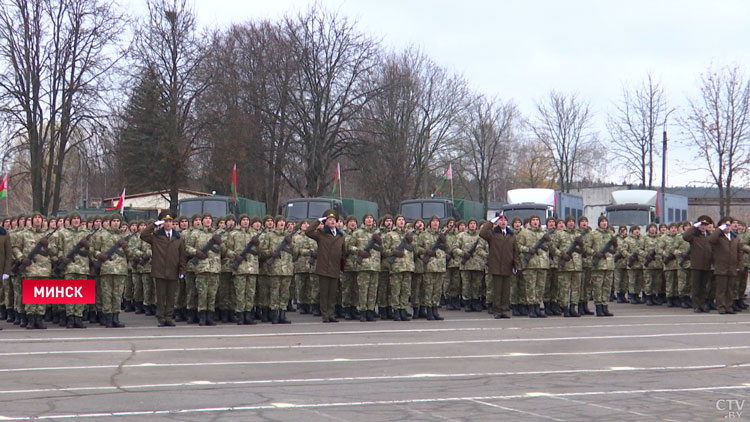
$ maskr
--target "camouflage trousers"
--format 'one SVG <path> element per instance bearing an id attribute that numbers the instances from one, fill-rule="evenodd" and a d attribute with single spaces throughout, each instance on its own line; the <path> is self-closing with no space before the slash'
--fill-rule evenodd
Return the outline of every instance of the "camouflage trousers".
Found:
<path id="1" fill-rule="evenodd" d="M 675 297 L 679 296 L 678 281 L 678 270 L 663 270 L 666 285 L 665 288 L 667 297 Z"/>
<path id="2" fill-rule="evenodd" d="M 523 278 L 526 283 L 527 304 L 538 305 L 542 303 L 544 288 L 546 282 L 547 270 L 545 269 L 528 268 L 523 271 Z"/>
<path id="3" fill-rule="evenodd" d="M 294 276 L 297 293 L 298 303 L 303 304 L 318 304 L 319 286 L 316 275 L 311 273 L 296 273 Z"/>
<path id="4" fill-rule="evenodd" d="M 568 307 L 571 303 L 576 304 L 581 301 L 580 287 L 581 283 L 580 282 L 581 272 L 577 271 L 558 271 L 559 292 L 557 300 L 559 304 L 562 308 Z"/>
<path id="5" fill-rule="evenodd" d="M 689 297 L 691 293 L 691 288 L 689 280 L 690 273 L 690 269 L 678 269 L 678 286 L 679 296 L 684 297 Z"/>
<path id="6" fill-rule="evenodd" d="M 580 291 L 581 301 L 588 301 L 589 294 L 593 294 L 593 287 L 592 272 L 593 270 L 589 267 L 584 267 L 581 278 L 581 286 Z"/>
<path id="7" fill-rule="evenodd" d="M 661 292 L 662 286 L 662 280 L 663 270 L 659 269 L 644 269 L 645 281 L 645 291 L 647 295 L 657 295 Z"/>
<path id="8" fill-rule="evenodd" d="M 196 274 L 191 272 L 185 274 L 185 279 L 186 309 L 197 310 L 198 302 L 198 297 L 196 285 Z"/>
<path id="9" fill-rule="evenodd" d="M 361 271 L 357 273 L 358 295 L 359 300 L 358 309 L 360 312 L 369 310 L 374 311 L 375 309 L 377 293 L 377 288 L 379 273 L 374 271 Z"/>
<path id="10" fill-rule="evenodd" d="M 219 283 L 217 291 L 217 308 L 225 310 L 230 310 L 235 309 L 235 289 L 232 280 L 232 274 L 229 272 L 221 272 L 219 279 Z"/>
<path id="11" fill-rule="evenodd" d="M 29 315 L 44 315 L 47 305 L 41 304 L 22 304 L 21 312 L 24 312 Z M 49 277 L 43 277 L 34 276 L 29 279 L 49 279 Z M 19 298 L 21 298 L 22 288 L 19 294 Z M 119 299 L 118 301 L 118 308 L 119 306 Z M 24 280 L 21 284 L 23 284 Z"/>
<path id="12" fill-rule="evenodd" d="M 150 273 L 141 273 L 139 283 L 136 285 L 140 285 L 143 292 L 142 295 L 142 299 L 144 304 L 149 306 L 156 305 L 156 295 L 155 280 Z"/>
<path id="13" fill-rule="evenodd" d="M 137 302 L 144 302 L 144 288 L 143 283 L 141 279 L 141 273 L 130 273 L 129 277 L 132 283 L 132 292 L 130 293 L 128 292 L 129 286 L 127 285 L 131 282 L 126 282 L 124 297 L 125 300 L 131 300 Z"/>
<path id="14" fill-rule="evenodd" d="M 591 279 L 593 295 L 593 298 L 596 305 L 604 305 L 608 304 L 610 294 L 610 290 L 612 275 L 612 270 L 591 270 Z M 583 302 L 588 300 L 584 297 Z"/>
<path id="15" fill-rule="evenodd" d="M 748 269 L 746 268 L 738 272 L 736 279 L 736 283 L 735 288 L 733 294 L 733 299 L 737 300 L 742 299 L 747 289 L 748 275 Z"/>
<path id="16" fill-rule="evenodd" d="M 344 307 L 356 306 L 359 302 L 358 298 L 357 279 L 357 271 L 345 271 L 340 278 L 341 299 L 340 304 Z"/>
<path id="17" fill-rule="evenodd" d="M 65 304 L 65 312 L 67 316 L 73 316 L 82 317 L 86 304 Z M 75 280 L 88 279 L 88 275 L 82 274 L 65 274 L 64 278 L 67 280 Z"/>
<path id="18" fill-rule="evenodd" d="M 614 271 L 614 288 L 615 292 L 622 293 L 627 293 L 629 288 L 628 279 L 629 270 L 626 268 L 616 268 Z"/>
<path id="19" fill-rule="evenodd" d="M 440 299 L 443 282 L 443 272 L 427 272 L 423 274 L 423 302 L 420 304 L 429 307 L 440 306 Z"/>
<path id="20" fill-rule="evenodd" d="M 397 273 L 391 273 L 389 278 L 390 294 L 389 306 L 390 306 L 396 309 L 406 309 L 409 305 L 409 300 L 412 276 L 412 272 L 401 272 Z"/>
<path id="21" fill-rule="evenodd" d="M 103 306 L 102 285 L 101 276 L 95 276 L 95 309 L 99 312 L 103 312 Z"/>
<path id="22" fill-rule="evenodd" d="M 13 279 L 13 275 L 7 279 L 2 281 L 3 289 L 2 287 L 3 294 L 0 298 L 1 301 L 0 304 L 5 305 L 8 310 L 14 310 L 14 300 Z"/>
<path id="23" fill-rule="evenodd" d="M 526 285 L 524 279 L 524 275 L 522 271 L 510 277 L 510 284 L 510 303 L 515 305 L 519 305 L 528 304 L 527 295 L 527 290 Z"/>
<path id="24" fill-rule="evenodd" d="M 636 296 L 640 295 L 644 288 L 644 269 L 628 269 L 628 292 Z"/>
<path id="25" fill-rule="evenodd" d="M 383 307 L 390 306 L 390 273 L 387 271 L 380 271 L 378 276 L 378 280 L 377 295 L 376 302 L 379 307 Z"/>
<path id="26" fill-rule="evenodd" d="M 101 311 L 106 314 L 120 312 L 120 303 L 127 275 L 114 275 L 109 274 L 100 276 L 101 292 L 102 304 Z"/>
<path id="27" fill-rule="evenodd" d="M 14 275 L 11 278 L 13 289 L 13 307 L 17 313 L 25 313 L 25 308 L 22 301 L 22 276 Z"/>
<path id="28" fill-rule="evenodd" d="M 492 278 L 489 274 L 488 269 L 485 268 L 484 275 L 482 283 L 484 285 L 484 289 L 486 293 L 486 301 L 491 302 L 495 297 L 495 284 L 492 280 Z M 509 283 L 510 277 L 504 282 L 500 284 L 504 289 L 505 284 L 508 284 L 508 288 L 511 288 Z M 507 293 L 510 294 L 510 289 Z M 507 297 L 510 298 L 510 296 Z"/>
<path id="29" fill-rule="evenodd" d="M 254 306 L 255 292 L 256 291 L 257 275 L 245 274 L 233 275 L 233 286 L 235 293 L 235 312 L 250 312 Z"/>
<path id="30" fill-rule="evenodd" d="M 413 273 L 411 280 L 411 302 L 413 307 L 424 306 L 424 273 Z"/>
<path id="31" fill-rule="evenodd" d="M 197 311 L 206 311 L 213 312 L 215 308 L 216 295 L 219 282 L 219 273 L 196 273 L 195 283 L 197 295 Z"/>
<path id="32" fill-rule="evenodd" d="M 256 306 L 261 307 L 270 307 L 270 283 L 268 275 L 258 275 L 257 279 L 256 288 L 256 293 L 255 302 Z"/>
<path id="33" fill-rule="evenodd" d="M 128 270 L 128 274 L 125 281 L 122 298 L 123 300 L 130 301 L 134 300 L 135 284 L 139 281 L 140 273 L 136 273 Z"/>
<path id="34" fill-rule="evenodd" d="M 542 297 L 544 302 L 549 302 L 556 301 L 559 295 L 559 291 L 558 272 L 557 268 L 551 268 L 547 270 L 546 278 L 543 295 Z"/>
<path id="35" fill-rule="evenodd" d="M 485 293 L 482 289 L 482 282 L 484 275 L 483 271 L 465 271 L 460 271 L 462 292 L 461 296 L 462 296 L 464 300 L 478 299 Z"/>
<path id="36" fill-rule="evenodd" d="M 269 284 L 269 302 L 268 307 L 273 310 L 285 310 L 289 299 L 289 290 L 291 281 L 293 277 L 291 276 L 268 276 Z"/>
<path id="37" fill-rule="evenodd" d="M 445 296 L 452 298 L 457 297 L 462 294 L 462 278 L 461 273 L 458 268 L 447 268 L 444 276 L 445 280 L 444 291 Z"/>

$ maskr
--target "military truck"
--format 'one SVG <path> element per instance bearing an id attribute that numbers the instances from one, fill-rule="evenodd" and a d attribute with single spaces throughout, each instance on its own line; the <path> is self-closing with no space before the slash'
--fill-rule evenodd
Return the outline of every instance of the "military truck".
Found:
<path id="1" fill-rule="evenodd" d="M 399 211 L 405 218 L 407 222 L 414 222 L 417 218 L 428 219 L 434 215 L 438 216 L 441 220 L 441 224 L 445 224 L 450 217 L 452 217 L 457 220 L 473 218 L 480 220 L 484 218 L 484 208 L 483 204 L 478 202 L 464 199 L 456 199 L 452 200 L 445 198 L 434 197 L 429 199 L 413 199 L 402 201 L 400 204 Z"/>
<path id="2" fill-rule="evenodd" d="M 326 210 L 332 209 L 336 211 L 341 218 L 346 218 L 350 215 L 354 215 L 360 222 L 362 217 L 365 213 L 369 213 L 373 215 L 375 219 L 379 218 L 378 209 L 378 205 L 373 202 L 352 198 L 340 198 L 325 196 L 313 198 L 298 198 L 292 199 L 283 204 L 281 208 L 281 213 L 290 221 L 310 220 L 320 218 Z"/>
<path id="3" fill-rule="evenodd" d="M 197 197 L 180 200 L 178 206 L 179 215 L 190 217 L 195 214 L 202 214 L 207 212 L 216 218 L 232 214 L 238 217 L 242 214 L 246 214 L 252 217 L 254 216 L 263 217 L 266 213 L 266 207 L 265 203 L 241 197 L 236 201 L 231 197 L 214 195 L 216 196 Z"/>
<path id="4" fill-rule="evenodd" d="M 632 189 L 634 190 L 620 190 L 611 192 L 611 204 L 605 208 L 610 225 L 625 225 L 629 226 L 640 225 L 644 233 L 647 226 L 652 223 L 663 223 L 670 224 L 674 222 L 686 221 L 688 217 L 688 198 L 684 196 L 666 193 L 662 194 L 655 190 Z"/>
<path id="5" fill-rule="evenodd" d="M 124 211 L 123 220 L 126 222 L 145 220 L 154 220 L 157 218 L 159 210 L 155 209 L 145 209 L 128 207 L 124 207 Z M 77 212 L 81 217 L 84 220 L 92 216 L 104 216 L 117 212 L 115 211 L 106 211 L 106 208 L 81 208 L 69 211 L 61 210 L 56 213 L 56 217 L 63 217 L 73 211 Z"/>
<path id="6" fill-rule="evenodd" d="M 508 190 L 507 195 L 508 203 L 502 206 L 502 213 L 510 220 L 518 216 L 522 221 L 534 215 L 543 220 L 549 217 L 562 218 L 569 216 L 573 216 L 576 220 L 583 215 L 584 206 L 582 197 L 551 189 L 535 188 L 524 188 Z"/>

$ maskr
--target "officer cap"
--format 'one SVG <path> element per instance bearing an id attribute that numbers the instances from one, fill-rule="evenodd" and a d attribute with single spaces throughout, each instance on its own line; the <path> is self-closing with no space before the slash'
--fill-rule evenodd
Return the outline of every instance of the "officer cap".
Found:
<path id="1" fill-rule="evenodd" d="M 329 209 L 325 211 L 321 217 L 329 218 L 333 218 L 337 220 L 339 219 L 339 217 L 335 210 L 331 209 Z"/>
<path id="2" fill-rule="evenodd" d="M 706 215 L 700 215 L 702 216 L 698 217 L 697 221 L 705 225 L 712 224 L 713 224 L 713 221 L 710 216 Z"/>
<path id="3" fill-rule="evenodd" d="M 174 218 L 174 214 L 171 210 L 167 209 L 168 210 L 164 210 L 159 213 L 158 218 L 160 220 L 173 220 Z"/>
<path id="4" fill-rule="evenodd" d="M 729 216 L 725 216 L 727 217 L 722 217 L 717 224 L 717 226 L 719 226 L 723 224 L 730 224 L 732 220 L 733 219 Z"/>

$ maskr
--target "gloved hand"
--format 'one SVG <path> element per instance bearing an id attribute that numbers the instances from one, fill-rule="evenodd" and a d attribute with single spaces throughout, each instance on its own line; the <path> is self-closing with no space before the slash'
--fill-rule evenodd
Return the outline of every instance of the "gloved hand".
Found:
<path id="1" fill-rule="evenodd" d="M 97 259 L 102 262 L 106 262 L 109 258 L 108 257 L 105 253 L 100 253 L 97 255 Z"/>
<path id="2" fill-rule="evenodd" d="M 324 223 L 327 219 L 327 217 L 320 217 L 322 218 L 318 218 L 318 221 L 322 223 Z"/>
<path id="3" fill-rule="evenodd" d="M 399 249 L 395 250 L 394 249 L 393 255 L 400 258 L 404 256 L 404 254 L 403 250 L 397 250 Z"/>
<path id="4" fill-rule="evenodd" d="M 358 256 L 363 259 L 369 258 L 371 255 L 371 253 L 369 251 L 361 250 L 358 252 Z"/>
<path id="5" fill-rule="evenodd" d="M 22 264 L 26 267 L 30 266 L 32 263 L 32 261 L 27 257 L 26 257 L 21 260 Z"/>
<path id="6" fill-rule="evenodd" d="M 382 244 L 382 236 L 378 233 L 374 233 L 372 237 L 376 244 Z"/>
<path id="7" fill-rule="evenodd" d="M 436 252 L 434 250 L 428 249 L 427 249 L 425 253 L 425 255 L 432 257 L 436 256 Z"/>
<path id="8" fill-rule="evenodd" d="M 288 244 L 291 244 L 293 239 L 291 234 L 289 234 L 284 237 L 284 241 Z"/>
<path id="9" fill-rule="evenodd" d="M 444 244 L 446 242 L 447 238 L 445 234 L 441 233 L 438 237 L 440 241 L 440 242 Z"/>
<path id="10" fill-rule="evenodd" d="M 254 246 L 258 246 L 260 242 L 258 237 L 253 237 L 250 241 L 250 243 Z"/>
<path id="11" fill-rule="evenodd" d="M 6 280 L 10 278 L 9 274 L 2 274 L 2 280 Z"/>
<path id="12" fill-rule="evenodd" d="M 528 253 L 531 255 L 535 255 L 537 253 L 537 249 L 533 247 L 531 247 L 530 249 L 529 247 Z"/>
<path id="13" fill-rule="evenodd" d="M 196 257 L 201 260 L 207 258 L 207 254 L 201 250 L 197 250 L 199 251 L 196 251 L 195 256 Z"/>
<path id="14" fill-rule="evenodd" d="M 121 247 L 119 248 L 126 249 L 128 247 L 128 243 L 124 239 L 120 239 L 119 241 L 118 239 L 118 245 Z"/>
<path id="15" fill-rule="evenodd" d="M 727 224 L 723 224 L 718 227 L 721 231 L 725 231 L 728 227 L 728 225 Z"/>
<path id="16" fill-rule="evenodd" d="M 157 228 L 158 227 L 164 224 L 164 220 L 158 220 L 154 222 L 154 224 Z"/>
<path id="17" fill-rule="evenodd" d="M 583 241 L 582 237 L 579 236 L 574 239 L 575 243 L 580 246 L 583 245 Z"/>
<path id="18" fill-rule="evenodd" d="M 549 251 L 549 247 L 545 244 L 541 245 L 539 249 L 540 249 L 546 252 Z"/>
<path id="19" fill-rule="evenodd" d="M 702 224 L 701 222 L 697 222 L 693 224 L 693 227 L 697 228 L 701 226 Z"/>
<path id="20" fill-rule="evenodd" d="M 90 247 L 90 243 L 89 242 L 86 238 L 82 238 L 78 243 L 82 248 L 87 249 Z"/>
<path id="21" fill-rule="evenodd" d="M 212 239 L 216 245 L 221 245 L 223 241 L 222 240 L 221 236 L 217 234 L 214 234 L 212 237 Z"/>
<path id="22" fill-rule="evenodd" d="M 497 222 L 498 220 L 499 222 L 500 216 L 495 216 L 497 217 L 493 217 L 490 221 L 492 224 L 496 224 Z"/>
<path id="23" fill-rule="evenodd" d="M 465 252 L 464 254 L 463 252 L 462 259 L 469 261 L 467 260 L 471 259 L 472 255 L 467 252 Z"/>
<path id="24" fill-rule="evenodd" d="M 571 260 L 572 258 L 569 254 L 565 253 L 562 256 L 563 261 L 567 262 Z"/>
<path id="25" fill-rule="evenodd" d="M 40 245 L 45 248 L 48 247 L 49 243 L 48 239 L 45 237 L 44 237 L 40 239 L 39 242 Z"/>
<path id="26" fill-rule="evenodd" d="M 237 264 L 235 265 L 240 265 L 244 260 L 244 258 L 240 255 L 236 255 L 234 259 L 234 262 Z"/>

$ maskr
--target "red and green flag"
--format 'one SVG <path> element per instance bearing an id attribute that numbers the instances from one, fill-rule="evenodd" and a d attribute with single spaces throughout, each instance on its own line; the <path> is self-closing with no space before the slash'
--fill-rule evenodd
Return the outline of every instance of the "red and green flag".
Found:
<path id="1" fill-rule="evenodd" d="M 434 197 L 440 194 L 442 189 L 444 185 L 448 180 L 452 181 L 452 164 L 449 164 L 449 167 L 443 177 L 440 184 L 433 193 L 431 197 Z"/>
<path id="2" fill-rule="evenodd" d="M 6 198 L 7 196 L 7 173 L 3 178 L 2 183 L 0 183 L 0 199 L 2 198 Z"/>
<path id="3" fill-rule="evenodd" d="M 338 182 L 340 186 L 341 171 L 340 164 L 341 163 L 337 163 L 336 172 L 334 176 L 333 183 L 333 187 L 331 195 L 333 196 L 335 194 Z"/>
<path id="4" fill-rule="evenodd" d="M 232 178 L 231 191 L 231 195 L 234 201 L 238 201 L 237 186 L 237 169 L 236 162 L 233 167 Z"/>
<path id="5" fill-rule="evenodd" d="M 106 208 L 106 211 L 115 211 L 123 216 L 124 210 L 124 209 L 125 187 L 123 190 L 119 198 L 119 200 L 116 206 L 112 208 Z"/>

